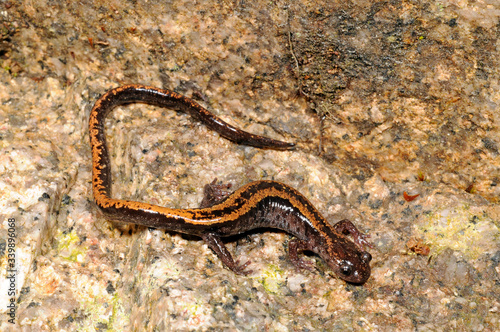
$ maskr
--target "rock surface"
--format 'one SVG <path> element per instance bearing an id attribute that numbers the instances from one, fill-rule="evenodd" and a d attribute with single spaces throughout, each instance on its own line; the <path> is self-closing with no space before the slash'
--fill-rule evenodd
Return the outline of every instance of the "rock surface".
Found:
<path id="1" fill-rule="evenodd" d="M 329 1 L 239 1 L 79 1 L 59 2 L 44 0 L 0 3 L 0 84 L 0 312 L 0 330 L 69 330 L 253 331 L 446 330 L 491 331 L 500 330 L 500 251 L 498 198 L 500 194 L 500 74 L 500 7 L 496 1 L 352 1 L 333 3 Z M 105 221 L 92 203 L 90 153 L 87 130 L 89 112 L 97 98 L 109 89 L 128 82 L 168 88 L 191 97 L 227 121 L 250 132 L 298 143 L 296 152 L 264 151 L 232 144 L 179 112 L 137 104 L 117 109 L 108 117 L 107 131 L 112 152 L 115 196 L 178 208 L 199 206 L 204 185 L 216 178 L 237 187 L 252 180 L 275 179 L 297 188 L 333 223 L 346 217 L 372 237 L 372 276 L 364 286 L 349 285 L 329 273 L 318 256 L 305 257 L 318 267 L 313 271 L 297 271 L 287 258 L 288 234 L 265 230 L 232 239 L 227 246 L 242 261 L 251 260 L 252 275 L 242 277 L 228 271 L 200 239 L 162 231 Z M 15 247 L 15 261 L 9 260 L 10 249 Z M 11 300 L 16 302 L 15 311 L 8 308 Z"/>

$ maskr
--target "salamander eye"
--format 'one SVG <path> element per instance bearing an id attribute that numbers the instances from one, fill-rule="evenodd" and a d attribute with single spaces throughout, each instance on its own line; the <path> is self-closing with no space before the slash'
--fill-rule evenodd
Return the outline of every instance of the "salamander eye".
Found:
<path id="1" fill-rule="evenodd" d="M 340 271 L 343 275 L 347 276 L 351 275 L 353 271 L 352 266 L 348 264 L 345 262 L 344 261 L 340 267 Z"/>
<path id="2" fill-rule="evenodd" d="M 363 252 L 361 256 L 361 260 L 364 262 L 368 262 L 367 263 L 371 261 L 372 259 L 372 258 L 371 254 L 367 252 Z"/>

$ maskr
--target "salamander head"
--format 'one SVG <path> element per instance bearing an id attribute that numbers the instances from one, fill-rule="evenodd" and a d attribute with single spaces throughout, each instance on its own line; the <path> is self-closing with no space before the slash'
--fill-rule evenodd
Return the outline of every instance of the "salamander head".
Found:
<path id="1" fill-rule="evenodd" d="M 329 267 L 337 276 L 350 283 L 357 284 L 362 284 L 366 282 L 370 275 L 371 271 L 369 263 L 373 257 L 368 252 L 360 250 L 351 240 L 345 237 L 339 237 L 334 242 L 328 241 L 326 245 L 320 247 L 317 253 L 326 263 Z"/>

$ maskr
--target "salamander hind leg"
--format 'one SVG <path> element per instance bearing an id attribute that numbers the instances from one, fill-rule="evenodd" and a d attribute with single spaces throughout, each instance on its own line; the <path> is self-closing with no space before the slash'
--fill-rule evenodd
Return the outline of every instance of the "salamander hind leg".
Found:
<path id="1" fill-rule="evenodd" d="M 204 190 L 204 196 L 202 201 L 200 204 L 200 208 L 204 208 L 212 206 L 219 203 L 233 192 L 229 190 L 232 186 L 230 183 L 226 184 L 217 184 L 217 177 L 210 183 L 205 185 Z"/>
<path id="2" fill-rule="evenodd" d="M 217 255 L 221 260 L 225 266 L 237 274 L 246 275 L 252 272 L 251 270 L 245 271 L 245 269 L 252 261 L 248 261 L 240 266 L 238 261 L 234 261 L 232 256 L 229 252 L 219 236 L 213 233 L 205 233 L 202 237 L 207 244 Z"/>
<path id="3" fill-rule="evenodd" d="M 293 239 L 293 240 L 289 242 L 289 257 L 292 263 L 298 268 L 306 269 L 311 271 L 313 268 L 312 269 L 312 264 L 298 257 L 298 251 L 310 250 L 309 249 L 306 241 L 295 239 Z"/>
<path id="4" fill-rule="evenodd" d="M 340 232 L 347 235 L 351 235 L 355 243 L 362 248 L 367 247 L 373 248 L 372 244 L 367 241 L 370 235 L 361 233 L 352 222 L 346 219 L 343 219 L 332 226 Z"/>

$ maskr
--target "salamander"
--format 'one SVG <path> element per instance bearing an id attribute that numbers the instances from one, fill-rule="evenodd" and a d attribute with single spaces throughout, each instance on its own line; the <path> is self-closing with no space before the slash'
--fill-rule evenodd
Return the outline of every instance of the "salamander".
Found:
<path id="1" fill-rule="evenodd" d="M 92 184 L 94 200 L 107 219 L 142 225 L 201 237 L 221 260 L 226 267 L 238 274 L 246 274 L 250 272 L 246 268 L 250 262 L 241 264 L 233 258 L 221 239 L 228 236 L 240 234 L 258 228 L 270 228 L 282 230 L 296 237 L 289 242 L 289 258 L 299 268 L 311 269 L 311 265 L 298 256 L 298 251 L 311 251 L 321 257 L 332 271 L 347 282 L 355 284 L 363 284 L 369 279 L 371 255 L 362 248 L 369 245 L 366 237 L 348 220 L 342 220 L 332 226 L 311 203 L 300 192 L 288 185 L 276 181 L 262 180 L 249 183 L 231 193 L 222 190 L 223 186 L 213 183 L 205 188 L 205 194 L 211 192 L 200 208 L 186 209 L 174 209 L 142 202 L 112 198 L 111 162 L 105 136 L 105 118 L 115 106 L 138 102 L 175 109 L 186 113 L 227 139 L 236 143 L 265 149 L 288 150 L 294 149 L 294 144 L 252 134 L 239 129 L 223 121 L 191 99 L 172 91 L 148 86 L 133 84 L 112 89 L 99 98 L 90 113 L 89 122 L 89 132 L 92 157 Z"/>

